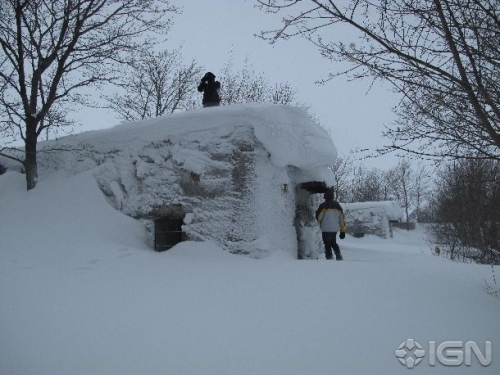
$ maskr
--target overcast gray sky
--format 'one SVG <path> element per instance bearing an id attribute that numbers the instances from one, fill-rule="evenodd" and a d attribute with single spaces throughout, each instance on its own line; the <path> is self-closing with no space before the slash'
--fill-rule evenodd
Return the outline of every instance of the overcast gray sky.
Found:
<path id="1" fill-rule="evenodd" d="M 280 42 L 273 46 L 253 35 L 263 30 L 271 30 L 277 28 L 282 15 L 269 15 L 254 7 L 255 0 L 191 0 L 187 1 L 173 0 L 174 4 L 182 7 L 182 14 L 174 15 L 174 22 L 167 46 L 171 48 L 182 47 L 183 55 L 186 61 L 193 59 L 217 76 L 229 59 L 232 50 L 235 56 L 234 62 L 236 70 L 248 58 L 258 72 L 262 72 L 273 82 L 290 81 L 297 91 L 299 100 L 309 105 L 311 110 L 319 119 L 322 125 L 329 130 L 340 155 L 345 155 L 355 148 L 372 148 L 388 143 L 381 135 L 385 125 L 390 123 L 394 118 L 391 109 L 397 102 L 397 97 L 389 91 L 388 87 L 375 86 L 368 92 L 370 81 L 350 82 L 341 77 L 322 86 L 314 82 L 326 77 L 328 73 L 340 71 L 341 67 L 337 66 L 321 57 L 313 45 L 300 38 Z M 106 127 L 118 123 L 113 114 L 93 111 L 91 115 L 86 115 L 81 120 L 83 124 L 82 131 Z M 374 160 L 368 161 L 366 165 L 384 168 L 394 166 L 397 160 L 393 157 L 384 157 Z M 354 36 L 347 33 L 341 36 L 348 42 L 357 42 Z"/>

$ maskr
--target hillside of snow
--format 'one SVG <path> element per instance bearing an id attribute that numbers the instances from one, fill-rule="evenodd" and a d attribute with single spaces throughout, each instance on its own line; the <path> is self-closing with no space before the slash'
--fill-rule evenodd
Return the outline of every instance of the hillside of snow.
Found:
<path id="1" fill-rule="evenodd" d="M 396 229 L 393 240 L 369 236 L 359 239 L 348 236 L 340 244 L 345 261 L 296 260 L 279 251 L 267 259 L 256 260 L 229 254 L 212 242 L 185 242 L 164 253 L 153 252 L 146 244 L 144 229 L 141 224 L 111 207 L 90 172 L 71 175 L 61 172 L 42 176 L 36 189 L 26 192 L 23 174 L 9 172 L 0 176 L 0 375 L 180 375 L 287 374 L 397 375 L 411 372 L 417 374 L 480 374 L 496 375 L 500 373 L 500 300 L 487 292 L 485 281 L 493 285 L 491 267 L 453 263 L 432 255 L 423 229 L 407 232 Z M 440 343 L 448 340 L 475 341 L 484 353 L 485 341 L 492 341 L 492 363 L 484 368 L 473 354 L 471 366 L 448 367 L 439 363 L 429 366 L 429 341 Z M 414 339 L 427 352 L 421 363 L 410 371 L 397 360 L 395 352 L 406 339 Z"/>

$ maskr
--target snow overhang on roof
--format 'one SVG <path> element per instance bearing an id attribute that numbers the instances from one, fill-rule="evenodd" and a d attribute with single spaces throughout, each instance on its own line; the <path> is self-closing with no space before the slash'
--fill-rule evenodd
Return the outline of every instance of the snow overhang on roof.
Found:
<path id="1" fill-rule="evenodd" d="M 61 138 L 59 142 L 67 144 L 90 144 L 98 149 L 103 148 L 132 149 L 151 142 L 165 141 L 172 138 L 180 138 L 199 143 L 203 145 L 231 135 L 246 128 L 250 131 L 246 134 L 253 134 L 269 153 L 271 162 L 278 167 L 294 166 L 303 172 L 297 183 L 309 181 L 325 181 L 328 185 L 333 184 L 333 173 L 327 168 L 335 162 L 337 155 L 333 142 L 328 132 L 312 120 L 303 110 L 289 106 L 268 104 L 239 104 L 188 111 L 136 122 L 121 124 L 108 129 L 88 132 Z M 49 147 L 51 142 L 43 142 Z"/>

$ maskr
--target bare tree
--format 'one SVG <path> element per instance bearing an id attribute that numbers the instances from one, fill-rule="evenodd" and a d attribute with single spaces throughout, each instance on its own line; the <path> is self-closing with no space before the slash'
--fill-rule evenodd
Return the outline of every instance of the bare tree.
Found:
<path id="1" fill-rule="evenodd" d="M 3 148 L 3 155 L 22 162 L 26 171 L 27 189 L 33 189 L 37 182 L 37 148 L 38 138 L 46 128 L 63 123 L 68 106 L 87 103 L 82 89 L 91 87 L 96 88 L 101 84 L 112 81 L 120 75 L 119 66 L 128 62 L 131 53 L 151 48 L 154 43 L 153 36 L 167 32 L 170 22 L 169 14 L 177 10 L 168 0 L 2 0 L 0 6 L 0 87 L 5 87 L 0 99 L 0 107 L 4 113 L 1 120 L 3 134 L 19 136 L 25 143 L 24 157 L 20 157 Z"/>
<path id="2" fill-rule="evenodd" d="M 119 117 L 126 121 L 134 121 L 163 115 L 190 108 L 195 94 L 198 81 L 201 74 L 201 69 L 194 60 L 186 66 L 183 62 L 182 55 L 179 50 L 167 50 L 160 52 L 154 52 L 138 55 L 130 65 L 128 70 L 122 76 L 118 84 L 123 91 L 110 96 L 105 96 L 113 110 L 118 113 Z"/>
<path id="3" fill-rule="evenodd" d="M 449 258 L 456 260 L 498 264 L 500 260 L 500 237 L 498 229 L 500 225 L 500 212 L 498 208 L 500 204 L 500 162 L 488 160 L 463 160 L 447 164 L 438 172 L 437 189 L 435 200 L 436 209 L 435 216 L 437 222 L 431 227 L 436 242 L 444 244 L 443 250 Z"/>
<path id="4" fill-rule="evenodd" d="M 318 48 L 321 55 L 335 62 L 347 62 L 352 66 L 338 74 L 332 73 L 327 80 L 344 73 L 354 79 L 372 78 L 389 82 L 402 97 L 402 102 L 397 111 L 401 119 L 385 133 L 393 143 L 380 151 L 402 150 L 424 156 L 439 157 L 500 159 L 500 45 L 498 41 L 500 31 L 499 0 L 416 0 L 412 1 L 390 0 L 371 1 L 367 0 L 336 1 L 332 0 L 256 0 L 263 9 L 273 12 L 288 12 L 279 28 L 270 32 L 262 32 L 261 37 L 272 42 L 296 36 L 304 36 Z M 345 40 L 345 33 L 341 32 L 346 27 L 358 34 L 359 42 Z"/>
<path id="5" fill-rule="evenodd" d="M 293 105 L 295 100 L 296 92 L 288 81 L 283 83 L 275 84 L 271 92 L 271 99 L 274 104 Z"/>
<path id="6" fill-rule="evenodd" d="M 338 157 L 334 163 L 331 168 L 333 172 L 335 177 L 334 194 L 335 194 L 334 199 L 338 201 L 349 202 L 350 191 L 350 187 L 349 182 L 351 177 L 351 173 L 355 168 L 354 162 L 352 158 L 348 156 L 349 157 Z"/>
<path id="7" fill-rule="evenodd" d="M 399 161 L 397 166 L 387 172 L 386 177 L 390 185 L 391 192 L 405 210 L 407 229 L 410 230 L 410 210 L 415 198 L 413 182 L 414 182 L 413 171 L 410 162 L 406 159 Z"/>
<path id="8" fill-rule="evenodd" d="M 245 59 L 243 66 L 240 70 L 234 71 L 234 63 L 232 55 L 226 65 L 221 72 L 221 100 L 224 105 L 254 102 L 260 103 L 268 101 L 269 87 L 269 82 L 262 72 L 258 73 L 254 69 L 248 58 Z"/>
<path id="9" fill-rule="evenodd" d="M 421 163 L 416 166 L 413 175 L 413 181 L 412 185 L 413 189 L 414 216 L 416 221 L 420 223 L 421 221 L 421 215 L 422 206 L 426 204 L 429 205 L 429 201 L 431 197 L 430 193 L 432 187 L 432 183 L 428 169 L 426 165 Z"/>
<path id="10" fill-rule="evenodd" d="M 385 200 L 385 190 L 384 173 L 380 170 L 376 168 L 370 169 L 362 165 L 353 169 L 353 173 L 350 182 L 350 189 L 348 197 L 350 202 L 357 202 L 380 201 Z"/>
<path id="11" fill-rule="evenodd" d="M 308 106 L 297 101 L 296 96 L 296 91 L 289 82 L 271 84 L 263 72 L 256 72 L 251 62 L 246 58 L 241 69 L 235 71 L 233 65 L 234 65 L 232 55 L 220 75 L 221 79 L 221 99 L 223 104 L 254 103 L 265 103 L 263 102 L 278 104 L 290 105 L 298 107 L 308 111 Z"/>

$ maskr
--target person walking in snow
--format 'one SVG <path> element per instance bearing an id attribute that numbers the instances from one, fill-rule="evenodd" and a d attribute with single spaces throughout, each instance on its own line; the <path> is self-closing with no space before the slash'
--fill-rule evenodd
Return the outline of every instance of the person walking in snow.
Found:
<path id="1" fill-rule="evenodd" d="M 325 201 L 319 207 L 316 212 L 316 218 L 320 225 L 323 240 L 325 248 L 325 253 L 326 259 L 333 259 L 332 249 L 335 254 L 337 260 L 343 260 L 339 246 L 337 243 L 336 238 L 337 232 L 340 232 L 339 238 L 344 240 L 346 229 L 344 217 L 342 208 L 338 202 L 334 200 L 334 195 L 333 190 L 329 189 L 324 194 Z"/>
<path id="2" fill-rule="evenodd" d="M 212 72 L 207 72 L 201 81 L 198 87 L 198 91 L 204 93 L 202 103 L 204 107 L 220 106 L 220 99 L 219 92 L 221 85 L 219 81 L 215 81 L 215 76 Z"/>

